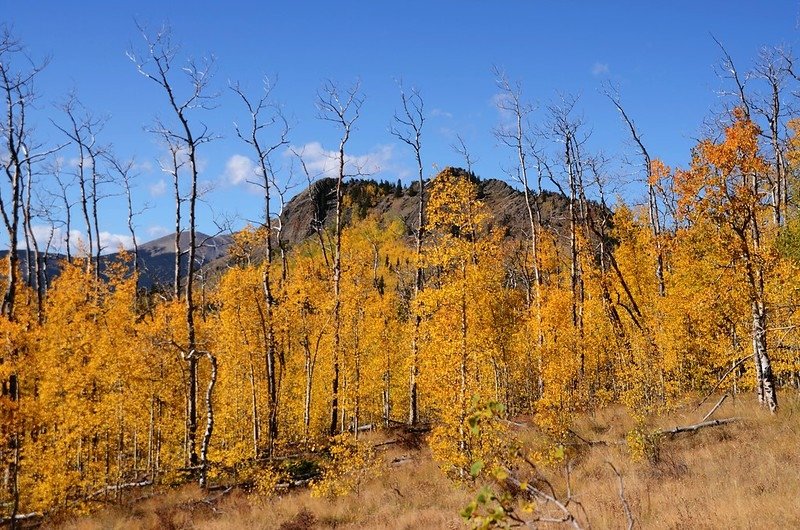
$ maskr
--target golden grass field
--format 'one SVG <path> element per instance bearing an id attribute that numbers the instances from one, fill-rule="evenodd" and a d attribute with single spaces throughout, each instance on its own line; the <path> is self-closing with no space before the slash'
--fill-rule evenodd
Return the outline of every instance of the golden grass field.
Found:
<path id="1" fill-rule="evenodd" d="M 588 441 L 608 443 L 591 445 L 578 441 L 571 450 L 571 492 L 583 509 L 575 511 L 583 528 L 625 528 L 627 524 L 619 491 L 619 482 L 608 463 L 612 462 L 622 475 L 626 498 L 637 528 L 655 529 L 800 528 L 800 399 L 784 391 L 780 412 L 775 417 L 758 410 L 751 395 L 725 401 L 713 418 L 739 417 L 742 421 L 660 439 L 658 458 L 633 460 L 624 439 L 636 424 L 622 408 L 612 408 L 576 420 L 572 430 Z M 233 490 L 222 497 L 190 485 L 158 492 L 150 498 L 102 508 L 89 516 L 52 519 L 44 527 L 78 530 L 111 529 L 283 529 L 372 528 L 376 529 L 463 528 L 468 526 L 459 514 L 482 484 L 471 482 L 455 482 L 447 478 L 432 459 L 427 448 L 392 444 L 380 446 L 380 458 L 384 459 L 383 472 L 365 482 L 358 492 L 332 499 L 312 497 L 308 490 L 300 489 L 272 497 Z M 665 429 L 697 423 L 714 404 L 713 399 L 698 410 L 691 405 L 653 421 L 649 427 Z M 543 468 L 560 496 L 566 493 L 564 465 Z M 529 426 L 513 428 L 524 443 L 541 444 L 542 436 Z M 377 444 L 392 438 L 391 434 L 371 433 L 367 441 Z"/>

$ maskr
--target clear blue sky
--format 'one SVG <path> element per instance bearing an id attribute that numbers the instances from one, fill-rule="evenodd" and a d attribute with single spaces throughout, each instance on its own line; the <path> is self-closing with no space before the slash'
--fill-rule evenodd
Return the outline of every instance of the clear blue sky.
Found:
<path id="1" fill-rule="evenodd" d="M 631 151 L 625 128 L 613 108 L 597 91 L 603 80 L 616 82 L 652 153 L 673 165 L 685 165 L 702 121 L 720 102 L 717 91 L 724 86 L 712 68 L 721 55 L 709 34 L 723 42 L 742 70 L 749 68 L 762 45 L 797 45 L 800 7 L 796 1 L 751 2 L 739 1 L 606 2 L 462 1 L 277 2 L 33 1 L 23 5 L 19 1 L 0 0 L 1 16 L 35 57 L 50 56 L 51 62 L 38 81 L 40 97 L 35 118 L 38 135 L 50 143 L 60 140 L 48 120 L 64 121 L 53 106 L 72 90 L 96 114 L 110 117 L 100 142 L 111 144 L 121 157 L 135 156 L 142 170 L 135 190 L 137 201 L 151 207 L 136 219 L 142 241 L 166 233 L 173 224 L 170 192 L 160 193 L 165 176 L 158 171 L 159 146 L 145 129 L 157 115 L 169 117 L 162 92 L 138 74 L 124 52 L 142 47 L 134 20 L 154 28 L 167 21 L 186 56 L 216 56 L 215 89 L 221 93 L 217 107 L 201 117 L 222 139 L 201 147 L 202 180 L 215 184 L 202 209 L 200 229 L 211 233 L 215 216 L 234 217 L 237 228 L 247 220 L 260 220 L 260 198 L 245 184 L 234 184 L 236 173 L 226 169 L 234 155 L 251 157 L 248 147 L 236 140 L 232 124 L 246 117 L 227 86 L 229 81 L 239 81 L 254 94 L 264 73 L 280 77 L 274 94 L 295 124 L 290 138 L 293 145 L 335 149 L 339 131 L 315 118 L 315 95 L 323 80 L 329 78 L 344 86 L 359 78 L 366 100 L 349 148 L 352 155 L 367 156 L 382 168 L 375 178 L 408 180 L 414 168 L 410 152 L 387 132 L 399 100 L 396 78 L 421 89 L 428 113 L 422 153 L 428 176 L 446 165 L 463 165 L 462 159 L 449 147 L 459 132 L 479 160 L 474 170 L 483 178 L 500 177 L 510 154 L 498 146 L 491 132 L 501 119 L 492 102 L 497 92 L 490 69 L 495 64 L 524 85 L 525 96 L 539 107 L 533 121 L 544 120 L 544 108 L 559 92 L 580 94 L 579 109 L 592 133 L 589 147 L 617 157 Z M 101 228 L 112 234 L 125 234 L 125 213 L 119 200 L 111 198 L 101 204 Z M 634 202 L 638 193 L 632 188 L 627 197 Z"/>

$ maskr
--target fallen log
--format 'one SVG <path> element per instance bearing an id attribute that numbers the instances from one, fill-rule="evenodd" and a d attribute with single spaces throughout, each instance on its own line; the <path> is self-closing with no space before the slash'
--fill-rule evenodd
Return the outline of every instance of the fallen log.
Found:
<path id="1" fill-rule="evenodd" d="M 287 490 L 295 488 L 307 486 L 313 479 L 308 479 L 294 480 L 286 482 L 282 482 L 275 485 L 275 489 L 280 490 Z"/>
<path id="2" fill-rule="evenodd" d="M 15 522 L 19 522 L 31 520 L 44 517 L 44 514 L 40 512 L 32 512 L 25 514 L 17 514 L 13 519 Z M 12 518 L 10 517 L 0 518 L 0 525 L 4 525 L 8 524 L 12 522 Z"/>
<path id="3" fill-rule="evenodd" d="M 94 492 L 87 497 L 86 500 L 90 500 L 95 498 L 103 494 L 122 490 L 127 489 L 150 486 L 154 483 L 150 480 L 144 480 L 144 481 L 114 485 L 110 485 L 100 489 Z"/>
<path id="4" fill-rule="evenodd" d="M 661 434 L 669 435 L 673 436 L 682 433 L 695 432 L 701 429 L 711 427 L 723 425 L 739 421 L 741 418 L 735 417 L 722 419 L 705 421 L 693 425 L 676 427 L 672 429 L 660 431 Z"/>
<path id="5" fill-rule="evenodd" d="M 394 439 L 375 444 L 371 447 L 376 448 L 381 447 L 389 445 L 396 444 L 402 441 L 402 440 L 397 439 Z"/>
<path id="6" fill-rule="evenodd" d="M 723 403 L 725 401 L 729 394 L 726 392 L 708 413 L 702 418 L 701 423 L 709 419 L 714 413 Z"/>

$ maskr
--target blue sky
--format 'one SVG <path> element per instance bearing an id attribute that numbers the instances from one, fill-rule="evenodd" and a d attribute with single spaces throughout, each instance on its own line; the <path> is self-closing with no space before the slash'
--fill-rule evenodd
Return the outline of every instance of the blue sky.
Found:
<path id="1" fill-rule="evenodd" d="M 279 77 L 274 95 L 292 121 L 291 144 L 314 156 L 337 147 L 338 131 L 316 118 L 315 95 L 326 78 L 346 87 L 359 78 L 366 101 L 348 150 L 381 170 L 373 177 L 408 181 L 414 168 L 411 152 L 391 136 L 387 130 L 399 101 L 397 79 L 422 91 L 427 112 L 423 141 L 423 158 L 427 176 L 448 165 L 465 165 L 450 147 L 460 133 L 478 161 L 474 169 L 482 178 L 501 177 L 511 154 L 497 145 L 491 131 L 502 119 L 493 103 L 497 91 L 490 68 L 495 64 L 524 86 L 524 96 L 538 107 L 533 123 L 544 123 L 546 106 L 561 93 L 580 94 L 579 113 L 592 133 L 588 147 L 619 159 L 632 150 L 619 115 L 597 89 L 608 79 L 619 86 L 625 105 L 641 130 L 652 154 L 673 165 L 685 165 L 704 118 L 720 105 L 719 90 L 725 86 L 712 69 L 721 56 L 710 35 L 723 42 L 741 70 L 747 70 L 763 45 L 797 46 L 800 5 L 795 1 L 773 1 L 768 7 L 745 1 L 605 2 L 463 1 L 349 2 L 164 2 L 32 1 L 23 8 L 18 1 L 0 0 L 1 16 L 34 57 L 50 56 L 50 63 L 37 82 L 40 98 L 34 118 L 39 137 L 52 144 L 61 140 L 49 120 L 65 121 L 55 107 L 72 90 L 94 114 L 109 117 L 100 139 L 122 157 L 135 157 L 140 171 L 134 198 L 149 207 L 135 220 L 141 241 L 166 234 L 173 223 L 169 177 L 159 172 L 157 161 L 163 154 L 154 137 L 145 130 L 156 116 L 170 118 L 162 92 L 140 75 L 124 52 L 142 49 L 135 19 L 153 29 L 168 21 L 186 57 L 216 56 L 214 90 L 220 93 L 216 108 L 196 117 L 222 138 L 201 147 L 202 180 L 213 186 L 201 207 L 200 230 L 214 232 L 214 219 L 231 219 L 235 228 L 260 219 L 260 197 L 240 179 L 251 151 L 235 137 L 233 123 L 246 117 L 227 84 L 234 80 L 255 95 L 265 74 Z M 125 213 L 122 203 L 112 196 L 100 204 L 102 230 L 108 231 L 107 242 L 125 241 Z M 632 203 L 639 198 L 635 185 L 623 192 Z"/>

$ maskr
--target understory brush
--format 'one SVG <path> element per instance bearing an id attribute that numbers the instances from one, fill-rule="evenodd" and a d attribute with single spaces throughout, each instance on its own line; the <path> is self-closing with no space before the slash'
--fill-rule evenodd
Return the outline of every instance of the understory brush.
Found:
<path id="1" fill-rule="evenodd" d="M 712 418 L 737 420 L 686 432 L 670 433 L 677 427 L 697 425 L 712 404 L 697 408 L 695 401 L 665 416 L 635 420 L 622 407 L 612 407 L 579 417 L 559 441 L 533 427 L 529 418 L 510 418 L 507 436 L 516 439 L 516 460 L 501 470 L 493 463 L 474 470 L 476 476 L 456 480 L 434 460 L 428 447 L 405 441 L 400 430 L 363 435 L 357 443 L 342 437 L 321 463 L 317 486 L 272 489 L 238 488 L 204 491 L 192 485 L 158 491 L 130 493 L 121 504 L 111 505 L 85 517 L 48 521 L 44 527 L 79 530 L 180 528 L 229 529 L 384 528 L 388 529 L 485 527 L 564 517 L 558 508 L 524 491 L 530 485 L 563 502 L 581 528 L 624 528 L 632 522 L 635 528 L 800 528 L 800 448 L 800 400 L 787 392 L 777 416 L 762 412 L 750 396 L 724 401 Z M 327 479 L 330 490 L 319 490 Z M 500 515 L 486 518 L 502 506 Z"/>

